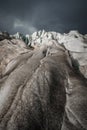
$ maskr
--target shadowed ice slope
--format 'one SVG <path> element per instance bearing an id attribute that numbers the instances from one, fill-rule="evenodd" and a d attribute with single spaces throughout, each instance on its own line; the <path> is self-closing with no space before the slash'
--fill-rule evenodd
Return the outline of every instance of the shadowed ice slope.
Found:
<path id="1" fill-rule="evenodd" d="M 84 36 L 80 34 L 76 31 L 72 31 L 67 34 L 61 34 L 54 32 L 50 32 L 40 31 L 36 32 L 30 36 L 28 35 L 25 36 L 25 41 L 19 34 L 12 36 L 8 36 L 11 38 L 4 37 L 4 35 L 0 34 L 3 38 L 0 42 L 0 130 L 59 130 L 87 130 L 87 71 L 87 37 L 85 34 Z M 27 37 L 27 46 L 25 43 Z"/>

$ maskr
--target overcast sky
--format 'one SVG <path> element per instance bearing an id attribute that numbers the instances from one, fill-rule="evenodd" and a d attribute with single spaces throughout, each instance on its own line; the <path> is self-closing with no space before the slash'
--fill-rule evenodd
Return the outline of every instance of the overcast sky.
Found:
<path id="1" fill-rule="evenodd" d="M 87 33 L 87 0 L 0 0 L 0 29 L 1 31 L 5 31 L 5 30 L 12 34 L 17 33 L 15 32 L 20 32 L 24 34 L 28 33 L 32 33 L 38 30 L 42 30 L 44 29 L 47 31 L 55 31 L 63 33 L 72 30 L 77 30 L 81 33 Z"/>

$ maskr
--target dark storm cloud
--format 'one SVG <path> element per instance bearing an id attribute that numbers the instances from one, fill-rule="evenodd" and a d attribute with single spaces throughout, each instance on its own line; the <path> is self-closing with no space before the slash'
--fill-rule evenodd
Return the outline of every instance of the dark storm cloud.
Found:
<path id="1" fill-rule="evenodd" d="M 82 33 L 87 33 L 87 6 L 87 0 L 0 0 L 0 29 L 9 31 L 10 33 L 14 33 L 18 31 L 22 32 L 23 33 L 31 33 L 38 30 L 44 29 L 48 31 L 50 30 L 51 31 L 66 32 L 72 29 L 78 30 Z"/>

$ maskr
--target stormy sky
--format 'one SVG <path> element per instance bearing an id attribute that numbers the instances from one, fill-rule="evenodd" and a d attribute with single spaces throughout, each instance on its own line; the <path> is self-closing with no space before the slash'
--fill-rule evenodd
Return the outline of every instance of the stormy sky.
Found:
<path id="1" fill-rule="evenodd" d="M 20 32 L 24 34 L 28 33 L 30 34 L 36 31 L 45 29 L 47 31 L 56 31 L 62 33 L 67 32 L 71 30 L 78 30 L 79 32 L 84 34 L 87 33 L 87 0 L 0 0 L 0 30 L 3 31 L 7 31 L 12 34 L 17 33 L 15 32 Z"/>

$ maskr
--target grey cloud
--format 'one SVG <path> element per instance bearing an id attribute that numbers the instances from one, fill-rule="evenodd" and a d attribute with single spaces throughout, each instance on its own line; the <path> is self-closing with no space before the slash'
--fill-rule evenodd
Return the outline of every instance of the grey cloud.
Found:
<path id="1" fill-rule="evenodd" d="M 18 29 L 22 31 L 23 31 L 23 33 L 29 32 L 27 33 L 33 33 L 33 32 L 37 31 L 37 28 L 36 28 L 32 25 L 33 24 L 28 22 L 28 24 L 26 21 L 22 21 L 18 19 L 15 19 L 13 26 L 13 27 L 15 30 Z"/>
<path id="2" fill-rule="evenodd" d="M 23 33 L 32 33 L 35 31 L 42 29 L 44 29 L 48 31 L 51 30 L 55 31 L 64 32 L 75 29 L 80 31 L 82 33 L 87 33 L 87 17 L 86 12 L 87 14 L 87 9 L 86 4 L 87 6 L 87 0 L 6 0 L 1 0 L 0 3 L 0 29 L 3 30 L 7 30 L 11 33 L 15 33 L 15 32 L 19 31 Z"/>

